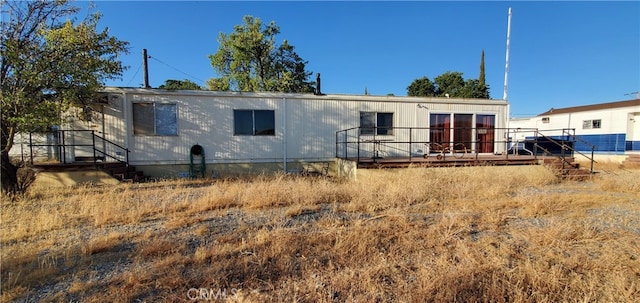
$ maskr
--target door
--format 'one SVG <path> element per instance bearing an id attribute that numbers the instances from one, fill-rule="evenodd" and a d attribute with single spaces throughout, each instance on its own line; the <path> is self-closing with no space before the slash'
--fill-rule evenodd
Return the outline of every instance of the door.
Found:
<path id="1" fill-rule="evenodd" d="M 495 115 L 477 115 L 476 118 L 477 148 L 478 153 L 494 153 L 495 124 Z"/>
<path id="2" fill-rule="evenodd" d="M 444 146 L 449 146 L 450 142 L 450 135 L 451 127 L 450 118 L 451 118 L 450 114 L 430 114 L 429 143 L 429 150 L 432 152 L 438 152 L 442 150 Z"/>
<path id="3" fill-rule="evenodd" d="M 461 150 L 463 145 L 467 150 L 471 150 L 472 141 L 472 130 L 473 114 L 454 114 L 454 140 L 452 148 L 456 150 Z"/>
<path id="4" fill-rule="evenodd" d="M 627 128 L 626 143 L 626 150 L 631 151 L 640 151 L 640 113 L 630 113 L 629 116 Z"/>

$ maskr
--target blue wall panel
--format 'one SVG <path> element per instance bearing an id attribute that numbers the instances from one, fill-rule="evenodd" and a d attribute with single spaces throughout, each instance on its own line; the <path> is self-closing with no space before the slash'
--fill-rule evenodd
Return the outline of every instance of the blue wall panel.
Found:
<path id="1" fill-rule="evenodd" d="M 629 151 L 640 151 L 640 141 L 626 141 L 626 150 Z"/>
<path id="2" fill-rule="evenodd" d="M 577 135 L 578 138 L 595 146 L 595 152 L 617 152 L 624 153 L 625 150 L 632 150 L 628 148 L 630 147 L 634 150 L 640 150 L 640 141 L 626 141 L 626 134 L 622 133 L 617 134 L 609 134 L 587 135 Z M 584 143 L 579 140 L 575 141 L 575 150 L 582 152 L 590 152 L 592 147 Z M 555 136 L 550 136 L 556 140 L 569 140 L 567 137 Z M 535 137 L 527 137 L 526 140 L 533 140 Z"/>
<path id="3" fill-rule="evenodd" d="M 621 133 L 619 134 L 609 134 L 587 135 L 578 135 L 578 139 L 579 138 L 590 143 L 591 144 L 596 146 L 596 151 L 601 152 L 624 152 L 626 148 L 626 134 Z M 575 149 L 579 151 L 589 151 L 591 150 L 589 146 L 579 141 L 577 141 Z"/>

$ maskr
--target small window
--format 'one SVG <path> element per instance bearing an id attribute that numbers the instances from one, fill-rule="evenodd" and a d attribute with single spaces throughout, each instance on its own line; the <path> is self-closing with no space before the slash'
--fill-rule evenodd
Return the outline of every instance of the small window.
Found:
<path id="1" fill-rule="evenodd" d="M 134 135 L 140 135 L 175 136 L 178 134 L 177 119 L 177 104 L 153 103 L 133 103 L 133 115 Z"/>
<path id="2" fill-rule="evenodd" d="M 601 127 L 601 119 L 596 119 L 598 120 L 584 120 L 583 123 L 583 129 L 600 129 Z"/>
<path id="3" fill-rule="evenodd" d="M 548 123 L 550 122 L 550 118 L 548 117 L 543 117 L 542 120 L 543 123 Z"/>
<path id="4" fill-rule="evenodd" d="M 393 113 L 360 112 L 360 134 L 363 135 L 393 135 Z"/>
<path id="5" fill-rule="evenodd" d="M 275 114 L 273 110 L 234 110 L 234 135 L 243 135 L 260 136 L 275 135 Z"/>

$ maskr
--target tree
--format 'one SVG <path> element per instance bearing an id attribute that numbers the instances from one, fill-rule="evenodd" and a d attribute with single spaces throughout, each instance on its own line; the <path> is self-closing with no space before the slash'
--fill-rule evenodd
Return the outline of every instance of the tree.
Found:
<path id="1" fill-rule="evenodd" d="M 484 50 L 482 50 L 481 57 L 480 69 L 479 76 L 478 81 L 479 79 L 479 85 L 482 86 L 486 86 L 485 71 L 484 59 L 485 57 Z"/>
<path id="2" fill-rule="evenodd" d="M 489 97 L 488 87 L 486 85 L 482 85 L 479 79 L 470 79 L 464 80 L 462 72 L 446 72 L 436 77 L 433 82 L 426 77 L 424 77 L 414 80 L 407 88 L 407 95 L 410 96 L 446 97 L 467 98 L 479 98 L 488 99 Z"/>
<path id="3" fill-rule="evenodd" d="M 432 96 L 430 97 L 436 96 L 436 87 L 434 83 L 430 79 L 426 77 L 422 77 L 413 81 L 407 88 L 408 96 Z"/>
<path id="4" fill-rule="evenodd" d="M 208 80 L 209 89 L 227 89 L 243 91 L 314 92 L 314 84 L 306 79 L 313 73 L 306 71 L 306 62 L 294 51 L 294 47 L 285 40 L 280 46 L 276 46 L 275 36 L 280 33 L 280 29 L 273 21 L 266 25 L 262 24 L 261 19 L 246 15 L 243 19 L 244 24 L 235 26 L 233 32 L 228 35 L 221 33 L 218 38 L 219 47 L 216 53 L 209 56 L 213 69 L 222 77 Z"/>
<path id="5" fill-rule="evenodd" d="M 306 72 L 306 63 L 294 50 L 294 46 L 290 45 L 287 40 L 285 40 L 278 48 L 273 57 L 273 76 L 275 79 L 275 86 L 273 90 L 281 92 L 290 92 L 309 93 L 314 91 L 314 84 L 306 80 L 313 72 Z"/>
<path id="6" fill-rule="evenodd" d="M 158 88 L 162 89 L 173 90 L 202 90 L 203 88 L 197 84 L 187 79 L 183 80 L 177 80 L 167 79 L 164 84 L 160 85 Z"/>
<path id="7" fill-rule="evenodd" d="M 207 80 L 207 87 L 209 90 L 216 91 L 229 91 L 231 86 L 230 81 L 231 80 L 227 77 L 223 78 L 211 78 Z"/>
<path id="8" fill-rule="evenodd" d="M 459 72 L 446 72 L 436 77 L 434 80 L 436 87 L 436 96 L 443 97 L 447 96 L 452 97 L 468 97 L 464 95 L 465 87 L 465 81 L 463 77 L 463 73 Z"/>
<path id="9" fill-rule="evenodd" d="M 486 84 L 485 73 L 485 66 L 484 61 L 485 55 L 483 50 L 481 54 L 481 56 L 480 71 L 478 80 L 477 91 L 475 92 L 476 98 L 481 98 L 488 99 L 490 98 L 489 89 L 488 85 Z"/>
<path id="10" fill-rule="evenodd" d="M 40 130 L 63 123 L 61 114 L 73 105 L 88 108 L 95 98 L 97 90 L 102 86 L 105 80 L 118 78 L 123 73 L 124 68 L 118 58 L 119 53 L 127 52 L 128 43 L 109 36 L 108 27 L 99 32 L 96 27 L 100 17 L 99 13 L 91 14 L 77 24 L 70 17 L 79 12 L 78 8 L 70 5 L 67 0 L 56 1 L 8 1 L 3 9 L 10 12 L 8 20 L 2 22 L 2 33 L 0 50 L 1 120 L 1 151 L 2 191 L 9 193 L 20 190 L 17 175 L 19 165 L 12 163 L 9 154 L 14 142 L 14 137 L 18 133 Z"/>
<path id="11" fill-rule="evenodd" d="M 486 99 L 484 92 L 479 80 L 475 79 L 467 79 L 466 81 L 465 79 L 465 84 L 461 94 L 461 97 L 466 98 L 478 98 L 482 99 L 482 98 Z"/>

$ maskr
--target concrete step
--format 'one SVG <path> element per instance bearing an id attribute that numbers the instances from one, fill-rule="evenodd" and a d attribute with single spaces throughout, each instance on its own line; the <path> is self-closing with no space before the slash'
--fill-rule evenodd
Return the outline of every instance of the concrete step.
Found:
<path id="1" fill-rule="evenodd" d="M 626 159 L 623 161 L 622 162 L 623 165 L 629 167 L 640 167 L 640 154 L 630 154 L 632 155 L 628 155 Z"/>
<path id="2" fill-rule="evenodd" d="M 141 171 L 132 171 L 128 172 L 115 174 L 113 176 L 120 181 L 125 182 L 140 182 L 145 179 L 144 178 L 144 173 Z"/>
<path id="3" fill-rule="evenodd" d="M 142 171 L 138 171 L 134 166 L 128 166 L 123 163 L 119 163 L 119 165 L 110 165 L 101 169 L 108 173 L 112 176 L 118 180 L 122 182 L 140 182 L 144 180 L 144 175 Z"/>

